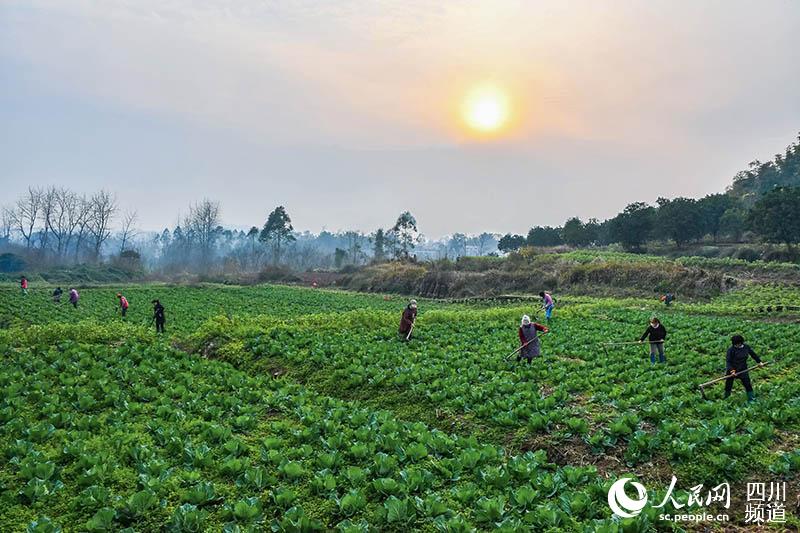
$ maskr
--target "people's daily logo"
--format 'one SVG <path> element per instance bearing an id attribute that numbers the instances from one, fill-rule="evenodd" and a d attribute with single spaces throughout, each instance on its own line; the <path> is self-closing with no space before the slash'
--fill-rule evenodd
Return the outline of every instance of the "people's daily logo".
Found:
<path id="1" fill-rule="evenodd" d="M 647 503 L 648 499 L 647 491 L 643 485 L 628 478 L 621 478 L 614 483 L 610 488 L 608 494 L 608 503 L 610 508 L 614 514 L 622 518 L 631 518 L 636 516 L 640 513 Z M 625 487 L 628 482 L 634 487 L 637 492 L 637 498 L 630 498 L 625 491 Z"/>

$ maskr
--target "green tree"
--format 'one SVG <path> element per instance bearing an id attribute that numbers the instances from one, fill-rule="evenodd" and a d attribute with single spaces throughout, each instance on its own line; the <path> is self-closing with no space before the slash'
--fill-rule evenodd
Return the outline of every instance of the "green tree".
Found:
<path id="1" fill-rule="evenodd" d="M 612 233 L 613 219 L 608 219 L 600 223 L 596 223 L 596 236 L 593 242 L 600 246 L 606 246 L 615 242 L 615 240 Z"/>
<path id="2" fill-rule="evenodd" d="M 729 193 L 744 202 L 747 207 L 752 206 L 762 196 L 768 193 L 777 187 L 800 187 L 800 135 L 797 142 L 790 144 L 782 154 L 777 154 L 773 161 L 763 162 L 756 160 L 750 163 L 748 170 L 737 173 L 730 188 Z"/>
<path id="3" fill-rule="evenodd" d="M 659 198 L 657 202 L 658 206 L 657 215 L 658 231 L 675 241 L 678 248 L 682 248 L 688 240 L 697 239 L 703 236 L 704 232 L 703 222 L 697 201 L 689 198 L 680 197 L 673 199 Z"/>
<path id="4" fill-rule="evenodd" d="M 498 249 L 502 252 L 507 253 L 518 250 L 522 246 L 526 243 L 526 239 L 523 235 L 513 235 L 509 233 L 500 238 L 498 245 Z"/>
<path id="5" fill-rule="evenodd" d="M 590 235 L 586 225 L 577 217 L 574 217 L 567 220 L 563 226 L 562 235 L 563 241 L 570 246 L 581 247 L 589 245 L 593 240 Z"/>
<path id="6" fill-rule="evenodd" d="M 406 211 L 399 216 L 395 224 L 390 231 L 394 247 L 395 258 L 408 258 L 415 245 L 419 236 L 416 219 L 410 212 Z"/>
<path id="7" fill-rule="evenodd" d="M 527 245 L 532 246 L 556 246 L 564 243 L 561 236 L 561 228 L 546 226 L 534 226 L 529 232 L 526 241 Z"/>
<path id="8" fill-rule="evenodd" d="M 250 244 L 250 247 L 249 251 L 250 257 L 249 259 L 252 266 L 255 267 L 257 262 L 256 243 L 258 239 L 259 234 L 259 230 L 256 226 L 252 226 L 247 233 L 246 237 Z"/>
<path id="9" fill-rule="evenodd" d="M 630 250 L 639 251 L 642 245 L 649 240 L 655 225 L 656 216 L 656 212 L 654 208 L 642 202 L 637 202 L 628 205 L 624 210 L 615 217 L 609 221 L 609 234 L 613 242 L 619 242 L 625 249 Z"/>
<path id="10" fill-rule="evenodd" d="M 721 234 L 726 235 L 734 241 L 739 242 L 746 228 L 748 211 L 740 207 L 735 207 L 725 211 L 720 218 L 719 222 L 720 226 L 719 230 Z"/>
<path id="11" fill-rule="evenodd" d="M 385 246 L 386 246 L 385 238 L 385 234 L 383 228 L 378 228 L 373 235 L 373 255 L 374 261 L 379 262 L 383 261 L 386 256 Z"/>
<path id="12" fill-rule="evenodd" d="M 590 218 L 584 225 L 584 230 L 587 240 L 587 244 L 594 244 L 598 243 L 601 233 L 602 224 L 595 218 Z"/>
<path id="13" fill-rule="evenodd" d="M 755 203 L 748 215 L 748 224 L 750 228 L 767 242 L 786 244 L 791 256 L 796 257 L 794 245 L 800 242 L 800 188 L 782 188 L 772 190 Z"/>
<path id="14" fill-rule="evenodd" d="M 347 257 L 348 253 L 346 250 L 336 247 L 334 254 L 334 266 L 338 269 L 342 267 Z"/>
<path id="15" fill-rule="evenodd" d="M 281 251 L 283 246 L 296 240 L 293 234 L 294 230 L 289 216 L 283 206 L 277 206 L 269 215 L 262 229 L 259 237 L 259 241 L 272 246 L 274 259 L 276 264 L 280 262 Z"/>
<path id="16" fill-rule="evenodd" d="M 711 194 L 697 201 L 697 205 L 701 219 L 703 228 L 703 234 L 710 234 L 716 243 L 721 229 L 721 223 L 724 213 L 730 209 L 735 208 L 739 203 L 736 198 L 728 194 Z"/>

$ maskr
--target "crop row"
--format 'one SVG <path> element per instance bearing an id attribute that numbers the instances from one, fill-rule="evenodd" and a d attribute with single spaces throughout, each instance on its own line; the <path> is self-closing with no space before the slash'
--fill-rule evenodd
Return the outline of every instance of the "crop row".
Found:
<path id="1" fill-rule="evenodd" d="M 191 333 L 206 320 L 214 316 L 253 315 L 294 316 L 313 313 L 336 313 L 365 308 L 388 310 L 402 309 L 406 302 L 406 298 L 353 293 L 320 289 L 315 290 L 295 287 L 262 285 L 249 287 L 227 286 L 173 286 L 148 284 L 115 288 L 107 287 L 79 288 L 80 298 L 77 309 L 68 303 L 67 286 L 62 287 L 65 292 L 59 304 L 54 303 L 51 296 L 53 288 L 32 288 L 27 296 L 23 296 L 18 288 L 0 287 L 0 328 L 20 325 L 57 323 L 72 324 L 87 320 L 102 323 L 109 321 L 122 321 L 116 294 L 120 292 L 125 295 L 130 304 L 125 322 L 144 326 L 152 322 L 152 300 L 159 299 L 166 309 L 167 332 Z M 443 307 L 447 305 L 425 300 L 425 307 Z"/>
<path id="2" fill-rule="evenodd" d="M 653 512 L 622 523 L 609 520 L 604 501 L 608 483 L 591 467 L 559 467 L 549 462 L 543 450 L 509 457 L 502 448 L 397 419 L 391 412 L 365 410 L 286 382 L 241 372 L 224 363 L 192 357 L 152 341 L 131 341 L 115 347 L 67 340 L 55 345 L 22 346 L 0 336 L 0 351 L 6 355 L 0 362 L 0 530 L 20 530 L 29 525 L 32 531 L 85 530 L 245 531 L 266 528 L 285 532 L 337 529 L 347 532 L 423 528 L 450 532 L 492 529 L 504 531 L 562 529 L 601 531 L 644 531 L 652 524 Z"/>
<path id="3" fill-rule="evenodd" d="M 602 347 L 602 342 L 637 340 L 649 315 L 639 311 L 613 310 L 613 316 L 596 315 L 578 307 L 553 321 L 551 334 L 542 339 L 544 357 L 529 366 L 504 359 L 516 346 L 516 318 L 520 311 L 472 312 L 435 311 L 421 315 L 414 341 L 401 343 L 394 332 L 393 315 L 377 312 L 363 312 L 330 318 L 302 319 L 264 328 L 241 328 L 237 338 L 236 326 L 226 321 L 207 324 L 200 334 L 219 339 L 215 332 L 223 331 L 236 340 L 236 353 L 219 352 L 239 367 L 265 373 L 286 371 L 323 394 L 366 400 L 392 409 L 398 398 L 426 413 L 441 411 L 450 419 L 490 425 L 493 440 L 531 441 L 531 435 L 543 437 L 552 445 L 576 442 L 598 456 L 616 452 L 632 467 L 658 456 L 672 463 L 674 469 L 700 480 L 740 478 L 748 472 L 748 463 L 768 469 L 781 457 L 771 452 L 784 434 L 800 427 L 800 388 L 797 377 L 799 331 L 791 325 L 751 323 L 731 318 L 714 318 L 671 313 L 664 318 L 670 331 L 666 365 L 651 365 L 644 345 Z M 722 374 L 730 334 L 743 331 L 757 351 L 776 363 L 767 371 L 753 376 L 759 401 L 748 406 L 737 383 L 736 396 L 723 401 L 720 386 L 709 393 L 710 401 L 701 400 L 697 384 Z"/>

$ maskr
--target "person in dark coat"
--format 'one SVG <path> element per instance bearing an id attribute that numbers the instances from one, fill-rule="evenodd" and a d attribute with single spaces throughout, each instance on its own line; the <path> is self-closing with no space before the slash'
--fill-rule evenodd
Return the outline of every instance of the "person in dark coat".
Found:
<path id="1" fill-rule="evenodd" d="M 540 351 L 539 332 L 546 333 L 550 330 L 547 327 L 540 324 L 531 322 L 529 315 L 523 315 L 518 333 L 521 347 L 516 359 L 519 363 L 524 357 L 529 365 L 533 358 L 540 356 Z"/>
<path id="2" fill-rule="evenodd" d="M 153 305 L 153 320 L 156 327 L 157 333 L 164 333 L 165 319 L 165 311 L 163 306 L 158 299 L 151 301 Z"/>
<path id="3" fill-rule="evenodd" d="M 410 338 L 410 334 L 417 315 L 417 301 L 412 299 L 402 313 L 399 329 L 399 335 L 404 339 Z"/>
<path id="4" fill-rule="evenodd" d="M 649 336 L 650 350 L 650 356 L 651 364 L 655 364 L 656 360 L 656 354 L 658 354 L 658 359 L 660 363 L 665 363 L 666 361 L 664 349 L 664 344 L 667 334 L 666 330 L 657 317 L 652 317 L 648 326 L 644 333 L 640 338 L 640 342 L 644 342 Z"/>
<path id="5" fill-rule="evenodd" d="M 54 304 L 55 303 L 60 303 L 61 298 L 64 291 L 60 288 L 62 287 L 58 287 L 53 291 L 52 296 Z"/>
<path id="6" fill-rule="evenodd" d="M 749 345 L 745 344 L 744 338 L 740 335 L 734 335 L 731 340 L 733 345 L 728 349 L 726 356 L 726 374 L 731 375 L 725 382 L 725 390 L 724 397 L 728 399 L 732 390 L 734 380 L 739 378 L 746 391 L 749 402 L 756 400 L 754 394 L 749 373 L 739 374 L 748 369 L 747 361 L 751 356 L 761 367 L 764 364 L 758 356 Z"/>

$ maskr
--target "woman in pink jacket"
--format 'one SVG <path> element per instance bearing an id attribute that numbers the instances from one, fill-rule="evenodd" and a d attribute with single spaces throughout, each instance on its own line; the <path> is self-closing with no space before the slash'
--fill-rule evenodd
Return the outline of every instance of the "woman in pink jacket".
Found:
<path id="1" fill-rule="evenodd" d="M 117 293 L 117 298 L 119 299 L 120 305 L 121 314 L 123 318 L 125 317 L 129 306 L 129 304 L 127 300 L 121 293 Z"/>

